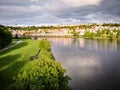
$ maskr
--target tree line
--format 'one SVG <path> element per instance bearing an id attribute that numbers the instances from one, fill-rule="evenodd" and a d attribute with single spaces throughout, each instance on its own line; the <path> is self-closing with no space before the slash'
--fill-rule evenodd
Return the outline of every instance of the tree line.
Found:
<path id="1" fill-rule="evenodd" d="M 86 31 L 84 37 L 93 38 L 102 38 L 115 39 L 120 39 L 120 30 L 113 30 L 105 29 L 103 30 L 98 30 L 95 32 Z"/>
<path id="2" fill-rule="evenodd" d="M 95 23 L 91 24 L 87 24 L 73 25 L 67 25 L 61 26 L 63 25 L 59 26 L 61 25 L 55 26 L 29 26 L 25 27 L 17 26 L 8 26 L 6 27 L 12 30 L 32 30 L 45 29 L 58 29 L 65 28 L 69 29 L 74 28 L 78 28 L 76 27 L 81 28 L 88 29 L 93 27 L 94 26 L 99 26 L 99 24 Z M 118 23 L 104 23 L 100 25 L 103 26 L 107 26 L 114 27 L 112 26 L 119 27 L 120 25 L 119 23 Z"/>

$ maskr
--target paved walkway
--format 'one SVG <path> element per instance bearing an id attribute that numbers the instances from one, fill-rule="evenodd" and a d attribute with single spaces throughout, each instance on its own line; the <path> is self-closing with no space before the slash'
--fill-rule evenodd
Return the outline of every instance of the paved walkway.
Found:
<path id="1" fill-rule="evenodd" d="M 21 41 L 18 41 L 13 45 L 3 48 L 5 49 L 0 50 L 0 52 L 2 52 L 8 49 L 17 45 L 21 43 L 23 41 L 19 40 Z"/>

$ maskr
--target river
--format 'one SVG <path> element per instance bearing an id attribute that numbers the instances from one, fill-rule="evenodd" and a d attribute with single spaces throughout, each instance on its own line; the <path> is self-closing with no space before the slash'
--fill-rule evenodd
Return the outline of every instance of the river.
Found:
<path id="1" fill-rule="evenodd" d="M 49 42 L 50 40 L 52 43 L 52 51 L 56 60 L 62 63 L 62 65 L 66 70 L 67 68 L 67 73 L 72 79 L 69 83 L 70 87 L 74 88 L 72 89 L 75 90 L 120 90 L 120 42 L 116 40 L 98 40 L 79 38 L 75 38 L 77 39 L 71 38 L 49 38 Z"/>

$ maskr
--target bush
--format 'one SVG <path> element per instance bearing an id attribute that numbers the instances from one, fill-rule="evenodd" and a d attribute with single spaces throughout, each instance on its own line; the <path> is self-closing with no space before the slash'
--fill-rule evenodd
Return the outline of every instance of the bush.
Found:
<path id="1" fill-rule="evenodd" d="M 14 83 L 12 89 L 13 90 L 68 90 L 70 89 L 68 85 L 68 80 L 70 80 L 69 76 L 66 75 L 65 77 L 64 74 L 66 71 L 66 70 L 62 68 L 61 64 L 51 59 L 48 59 L 45 57 L 41 58 L 40 58 L 34 62 L 36 63 L 32 64 L 34 65 L 31 71 L 27 72 L 26 71 L 21 74 L 20 73 L 16 79 L 15 85 Z"/>
<path id="2" fill-rule="evenodd" d="M 39 46 L 40 50 L 44 50 L 49 51 L 51 50 L 51 46 L 50 42 L 47 41 L 47 39 L 43 39 L 39 42 Z"/>
<path id="3" fill-rule="evenodd" d="M 8 45 L 8 44 L 12 42 L 12 35 L 10 31 L 4 26 L 0 25 L 0 49 Z"/>
<path id="4" fill-rule="evenodd" d="M 95 37 L 97 35 L 95 33 L 88 31 L 86 31 L 84 36 L 88 38 L 88 37 L 91 38 Z"/>
<path id="5" fill-rule="evenodd" d="M 97 30 L 97 37 L 101 37 L 102 36 L 102 32 L 99 30 Z"/>
<path id="6" fill-rule="evenodd" d="M 118 30 L 117 34 L 117 38 L 120 39 L 120 30 Z"/>
<path id="7" fill-rule="evenodd" d="M 68 82 L 70 79 L 70 77 L 66 75 L 63 74 L 67 71 L 64 69 L 63 69 L 60 63 L 55 61 L 50 55 L 51 55 L 51 50 L 49 50 L 50 48 L 50 43 L 45 39 L 43 40 L 41 40 L 40 43 L 41 45 L 45 45 L 43 49 L 40 45 L 41 50 L 39 55 L 40 57 L 36 60 L 33 62 L 32 70 L 30 71 L 25 71 L 17 76 L 15 83 L 11 85 L 12 86 L 8 89 L 15 90 L 70 90 L 70 87 L 68 86 Z M 48 47 L 45 46 L 47 45 Z"/>

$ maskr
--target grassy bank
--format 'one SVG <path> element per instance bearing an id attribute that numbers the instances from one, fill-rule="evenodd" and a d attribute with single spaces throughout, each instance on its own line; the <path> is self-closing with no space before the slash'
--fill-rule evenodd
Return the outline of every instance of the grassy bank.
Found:
<path id="1" fill-rule="evenodd" d="M 37 53 L 38 49 L 38 47 L 39 41 L 35 40 L 23 40 L 23 42 L 16 46 L 8 49 L 9 50 L 4 51 L 0 53 L 0 89 L 4 89 L 3 88 L 8 86 L 9 85 L 13 82 L 13 77 L 16 77 L 18 73 L 23 71 L 25 70 L 29 70 L 31 67 L 33 61 L 27 60 L 32 56 L 33 56 Z"/>
<path id="2" fill-rule="evenodd" d="M 61 64 L 54 59 L 51 49 L 51 44 L 47 39 L 43 39 L 39 41 L 35 40 L 24 40 L 19 44 L 14 47 L 7 49 L 7 50 L 0 53 L 0 90 L 39 90 L 71 90 L 71 89 L 68 84 L 68 81 L 72 79 L 67 75 L 65 75 L 66 69 L 63 68 Z"/>

